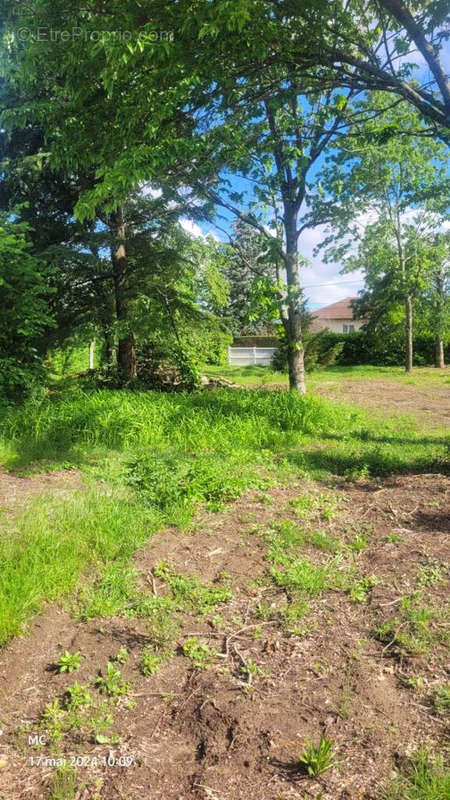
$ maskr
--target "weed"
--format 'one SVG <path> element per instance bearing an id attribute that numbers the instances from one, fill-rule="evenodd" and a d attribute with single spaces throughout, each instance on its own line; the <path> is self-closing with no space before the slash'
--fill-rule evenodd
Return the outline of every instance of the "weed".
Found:
<path id="1" fill-rule="evenodd" d="M 379 579 L 374 575 L 370 575 L 354 582 L 353 586 L 351 587 L 349 595 L 352 602 L 361 603 L 367 603 L 371 589 L 375 586 L 379 584 Z"/>
<path id="2" fill-rule="evenodd" d="M 57 768 L 52 776 L 49 791 L 49 800 L 72 800 L 74 799 L 77 786 L 77 780 L 76 771 L 70 765 L 66 764 Z"/>
<path id="3" fill-rule="evenodd" d="M 410 758 L 404 761 L 400 774 L 394 779 L 390 785 L 381 790 L 378 800 L 446 800 L 450 795 L 450 773 L 445 769 L 442 757 L 438 755 L 433 759 L 431 755 L 425 748 L 417 752 Z"/>
<path id="4" fill-rule="evenodd" d="M 122 665 L 126 664 L 129 660 L 129 653 L 126 647 L 122 646 L 111 660 L 118 663 Z"/>
<path id="5" fill-rule="evenodd" d="M 255 662 L 251 659 L 247 659 L 245 663 L 240 668 L 240 675 L 250 684 L 252 683 L 253 679 L 258 676 L 265 676 L 266 674 L 264 670 Z"/>
<path id="6" fill-rule="evenodd" d="M 335 755 L 333 742 L 322 735 L 317 746 L 312 743 L 307 739 L 300 755 L 299 762 L 302 768 L 312 777 L 317 777 L 330 769 L 336 765 L 334 759 Z"/>
<path id="7" fill-rule="evenodd" d="M 214 650 L 204 643 L 198 641 L 197 637 L 189 637 L 183 645 L 183 654 L 190 659 L 195 667 L 202 670 L 207 669 L 211 666 L 214 658 L 216 654 Z"/>
<path id="8" fill-rule="evenodd" d="M 392 532 L 386 537 L 385 541 L 387 542 L 394 543 L 398 544 L 403 542 L 403 538 L 400 534 L 393 532 Z"/>
<path id="9" fill-rule="evenodd" d="M 92 706 L 92 698 L 88 688 L 86 685 L 82 685 L 77 682 L 72 686 L 68 688 L 65 693 L 65 704 L 67 709 L 71 711 L 76 711 L 81 708 Z"/>
<path id="10" fill-rule="evenodd" d="M 418 588 L 422 588 L 439 583 L 443 580 L 442 571 L 439 562 L 435 562 L 426 565 L 422 567 L 419 573 L 417 580 L 417 584 Z"/>
<path id="11" fill-rule="evenodd" d="M 434 619 L 439 616 L 438 610 L 420 605 L 421 596 L 418 592 L 403 598 L 400 607 L 401 616 L 397 616 L 379 625 L 373 632 L 374 637 L 385 644 L 388 649 L 414 654 L 426 653 L 435 636 L 431 626 Z"/>
<path id="12" fill-rule="evenodd" d="M 340 543 L 338 539 L 325 531 L 318 530 L 307 535 L 307 542 L 319 550 L 326 551 L 333 553 L 337 553 L 340 549 Z"/>
<path id="13" fill-rule="evenodd" d="M 366 548 L 368 539 L 367 540 L 367 535 L 363 533 L 358 533 L 350 543 L 350 549 L 355 552 L 360 552 Z"/>
<path id="14" fill-rule="evenodd" d="M 450 683 L 446 683 L 435 688 L 433 695 L 433 704 L 436 710 L 443 714 L 450 714 Z"/>
<path id="15" fill-rule="evenodd" d="M 126 695 L 128 688 L 128 684 L 122 680 L 121 673 L 115 666 L 113 662 L 109 661 L 108 662 L 105 676 L 100 672 L 98 676 L 95 680 L 95 684 L 101 693 L 114 696 Z"/>
<path id="16" fill-rule="evenodd" d="M 329 571 L 327 566 L 317 566 L 307 559 L 293 559 L 286 567 L 283 571 L 272 569 L 271 574 L 274 581 L 277 585 L 301 592 L 311 597 L 318 595 L 327 587 L 329 580 Z"/>
<path id="17" fill-rule="evenodd" d="M 219 584 L 211 584 L 205 587 L 196 576 L 186 577 L 175 571 L 165 562 L 161 562 L 154 570 L 156 576 L 162 578 L 169 584 L 173 597 L 178 603 L 180 608 L 189 609 L 197 613 L 206 613 L 211 611 L 218 605 L 231 599 L 233 595 L 229 589 Z"/>
<path id="18" fill-rule="evenodd" d="M 60 655 L 56 662 L 56 666 L 60 674 L 65 672 L 70 673 L 74 671 L 80 667 L 82 657 L 81 653 L 77 652 L 71 654 L 67 649 L 63 654 Z"/>
<path id="19" fill-rule="evenodd" d="M 142 651 L 140 659 L 139 668 L 142 674 L 146 676 L 156 674 L 160 666 L 163 661 L 163 657 L 159 655 L 149 646 Z"/>

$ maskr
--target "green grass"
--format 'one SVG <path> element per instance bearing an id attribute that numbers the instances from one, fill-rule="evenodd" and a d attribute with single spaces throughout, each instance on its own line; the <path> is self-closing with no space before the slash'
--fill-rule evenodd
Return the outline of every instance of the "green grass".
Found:
<path id="1" fill-rule="evenodd" d="M 89 490 L 84 492 L 76 492 L 69 498 L 42 497 L 32 502 L 27 510 L 5 529 L 0 539 L 0 644 L 5 643 L 10 637 L 19 633 L 30 616 L 41 610 L 44 602 L 58 600 L 74 592 L 81 576 L 88 567 L 95 570 L 103 569 L 108 565 L 124 565 L 130 557 L 155 529 L 155 520 L 150 511 L 117 491 L 105 494 Z"/>
<path id="2" fill-rule="evenodd" d="M 65 498 L 38 498 L 12 522 L 4 516 L 0 523 L 0 645 L 21 631 L 25 622 L 47 602 L 73 595 L 83 577 L 83 589 L 78 591 L 78 603 L 86 617 L 122 612 L 149 613 L 149 604 L 136 589 L 136 571 L 130 564 L 131 555 L 165 524 L 189 525 L 200 504 L 217 510 L 249 488 L 265 489 L 270 485 L 306 477 L 329 478 L 332 473 L 352 479 L 410 471 L 445 471 L 446 442 L 441 435 L 423 434 L 408 423 L 383 423 L 349 406 L 332 404 L 311 396 L 302 397 L 286 392 L 231 390 L 170 395 L 143 391 L 85 391 L 75 388 L 32 399 L 21 407 L 5 407 L 0 418 L 0 458 L 6 468 L 28 470 L 78 467 L 84 473 L 88 488 Z M 317 496 L 317 511 L 327 519 L 335 512 L 325 494 Z M 337 544 L 319 535 L 314 545 L 332 550 Z M 301 502 L 296 511 L 302 515 Z"/>
<path id="3" fill-rule="evenodd" d="M 433 759 L 426 749 L 421 749 L 414 756 L 404 761 L 400 774 L 392 781 L 391 785 L 381 790 L 378 800 L 448 800 L 450 796 L 450 771 L 445 767 L 442 757 L 438 755 Z"/>
<path id="4" fill-rule="evenodd" d="M 416 386 L 427 385 L 444 385 L 449 383 L 449 370 L 439 370 L 433 367 L 415 367 L 412 374 L 407 375 L 403 367 L 399 366 L 384 366 L 359 365 L 357 366 L 333 366 L 315 370 L 307 375 L 308 390 L 312 391 L 325 381 L 340 382 L 348 380 L 390 380 Z M 288 385 L 288 377 L 286 373 L 274 371 L 270 367 L 252 366 L 237 366 L 223 365 L 221 366 L 206 366 L 202 368 L 202 373 L 211 377 L 222 376 L 242 386 L 263 386 L 269 383 L 283 384 Z"/>

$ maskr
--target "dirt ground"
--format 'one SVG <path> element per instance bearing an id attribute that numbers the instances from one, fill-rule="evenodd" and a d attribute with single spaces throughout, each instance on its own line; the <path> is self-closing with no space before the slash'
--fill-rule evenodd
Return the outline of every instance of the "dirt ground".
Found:
<path id="1" fill-rule="evenodd" d="M 169 529 L 155 536 L 135 559 L 148 592 L 159 597 L 167 588 L 152 570 L 163 559 L 183 575 L 196 575 L 204 582 L 222 580 L 226 570 L 234 598 L 215 609 L 218 617 L 183 615 L 177 654 L 154 675 L 143 677 L 138 668 L 141 650 L 151 640 L 145 619 L 119 617 L 81 622 L 59 607 L 51 606 L 33 624 L 29 634 L 12 642 L 0 655 L 0 800 L 57 797 L 49 792 L 55 767 L 49 763 L 32 766 L 33 756 L 87 757 L 77 771 L 76 800 L 138 800 L 242 800 L 253 797 L 263 800 L 321 797 L 325 800 L 375 800 L 380 784 L 389 779 L 402 758 L 423 743 L 444 750 L 450 732 L 445 717 L 432 706 L 433 687 L 448 681 L 446 651 L 441 633 L 442 617 L 435 622 L 437 638 L 426 654 L 411 656 L 373 637 L 373 628 L 394 615 L 402 598 L 417 589 L 419 577 L 437 570 L 438 578 L 420 583 L 427 604 L 441 610 L 445 604 L 444 562 L 448 555 L 450 481 L 442 475 L 405 475 L 385 480 L 352 484 L 335 482 L 327 487 L 310 482 L 261 494 L 249 493 L 220 513 L 202 513 L 189 533 Z M 353 602 L 347 591 L 330 590 L 312 600 L 295 633 L 282 620 L 261 618 L 260 603 L 275 610 L 286 600 L 286 591 L 268 579 L 267 549 L 261 530 L 288 518 L 351 543 L 358 534 L 367 539 L 367 546 L 351 556 L 359 576 L 376 575 L 379 582 L 367 594 L 367 603 Z M 52 748 L 46 743 L 39 751 L 28 743 L 27 734 L 36 730 L 45 705 L 62 696 L 68 684 L 90 682 L 121 645 L 127 647 L 131 658 L 121 669 L 136 707 L 119 702 L 114 713 L 119 744 L 97 744 L 74 733 Z M 336 765 L 316 780 L 299 770 L 298 757 L 306 737 L 317 743 L 322 733 L 334 742 Z M 180 646 L 192 634 L 218 652 L 211 667 L 195 669 Z M 72 675 L 58 674 L 52 667 L 60 651 L 82 652 L 82 666 Z M 307 520 L 296 518 L 290 501 L 305 493 L 317 499 L 317 508 Z M 335 514 L 323 516 L 322 492 L 338 499 Z M 259 667 L 252 679 L 244 679 L 242 667 L 254 663 Z M 324 554 L 307 545 L 305 555 L 319 563 Z M 117 765 L 120 755 L 133 758 L 130 766 Z M 92 758 L 106 757 L 107 763 L 93 766 Z M 420 687 L 413 689 L 409 679 L 419 677 Z"/>
<path id="2" fill-rule="evenodd" d="M 395 412 L 411 415 L 428 427 L 447 428 L 450 424 L 450 384 L 446 387 L 433 385 L 415 386 L 387 380 L 348 380 L 344 381 L 326 381 L 315 389 L 316 393 L 328 399 L 343 402 L 350 402 L 362 408 L 376 409 L 385 414 Z"/>

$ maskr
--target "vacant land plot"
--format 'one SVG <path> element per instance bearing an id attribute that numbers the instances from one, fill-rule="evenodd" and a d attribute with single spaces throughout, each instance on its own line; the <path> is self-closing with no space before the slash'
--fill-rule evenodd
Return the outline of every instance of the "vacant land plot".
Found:
<path id="1" fill-rule="evenodd" d="M 450 783 L 445 767 L 450 701 L 447 665 L 449 634 L 447 565 L 449 480 L 445 436 L 408 420 L 384 421 L 353 408 L 285 393 L 225 390 L 185 396 L 119 392 L 69 393 L 5 415 L 2 425 L 4 473 L 0 478 L 2 505 L 0 600 L 0 798 L 164 799 L 235 800 L 251 797 L 337 800 L 446 800 Z"/>

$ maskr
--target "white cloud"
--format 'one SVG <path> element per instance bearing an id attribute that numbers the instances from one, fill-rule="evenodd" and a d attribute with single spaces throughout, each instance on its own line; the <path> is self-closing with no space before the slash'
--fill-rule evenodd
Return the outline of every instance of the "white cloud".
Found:
<path id="1" fill-rule="evenodd" d="M 325 236 L 325 229 L 322 225 L 318 227 L 306 230 L 301 234 L 299 242 L 299 253 L 309 261 L 307 266 L 301 267 L 300 273 L 301 283 L 304 288 L 304 293 L 312 307 L 318 307 L 332 303 L 350 296 L 356 296 L 358 292 L 364 285 L 364 277 L 360 271 L 343 275 L 339 275 L 342 265 L 333 262 L 325 263 L 320 255 L 314 256 L 313 251 Z"/>
<path id="2" fill-rule="evenodd" d="M 180 224 L 185 231 L 192 236 L 196 238 L 200 238 L 205 239 L 209 237 L 213 238 L 216 241 L 221 241 L 213 231 L 208 231 L 205 233 L 199 225 L 191 220 L 187 218 L 180 218 L 179 220 Z"/>

